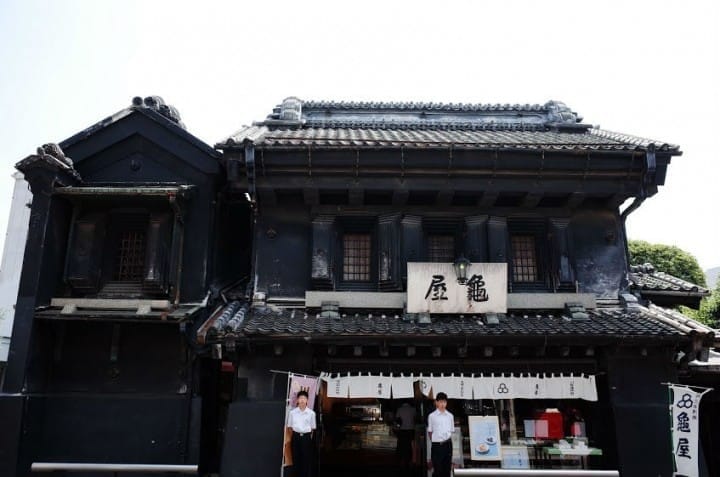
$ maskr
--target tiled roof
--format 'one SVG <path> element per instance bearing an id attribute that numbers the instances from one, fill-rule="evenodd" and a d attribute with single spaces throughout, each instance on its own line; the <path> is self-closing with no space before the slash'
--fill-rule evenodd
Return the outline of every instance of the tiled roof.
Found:
<path id="1" fill-rule="evenodd" d="M 426 110 L 439 111 L 456 111 L 460 112 L 469 111 L 475 112 L 480 111 L 547 111 L 549 102 L 544 105 L 536 104 L 481 104 L 459 103 L 424 102 L 381 102 L 369 101 L 365 102 L 357 101 L 308 100 L 302 102 L 303 109 L 332 110 L 369 110 L 373 111 L 380 110 L 403 110 L 422 111 Z"/>
<path id="2" fill-rule="evenodd" d="M 522 126 L 517 126 L 517 130 L 484 128 L 480 125 L 472 129 L 459 130 L 447 128 L 443 129 L 397 128 L 370 128 L 358 126 L 324 128 L 314 127 L 292 128 L 288 127 L 276 128 L 260 125 L 246 127 L 239 131 L 229 139 L 230 143 L 242 144 L 246 139 L 254 143 L 257 147 L 286 149 L 311 147 L 316 148 L 446 148 L 450 146 L 457 148 L 480 149 L 487 148 L 500 149 L 629 151 L 645 149 L 652 141 L 639 138 L 621 139 L 630 137 L 618 135 L 598 129 L 592 128 L 582 132 L 563 132 L 548 130 L 531 130 L 521 130 Z M 658 150 L 677 151 L 677 146 L 667 144 L 655 143 Z"/>
<path id="3" fill-rule="evenodd" d="M 659 150 L 679 153 L 679 147 L 668 143 L 603 130 L 580 122 L 582 118 L 561 102 L 551 101 L 541 105 L 460 104 L 305 101 L 294 98 L 288 98 L 264 120 L 243 128 L 217 146 L 228 147 L 248 141 L 262 148 L 384 148 L 388 147 L 425 148 L 472 148 L 556 150 L 644 150 L 652 144 Z"/>
<path id="4" fill-rule="evenodd" d="M 641 292 L 645 291 L 662 292 L 683 292 L 701 295 L 707 295 L 711 292 L 705 288 L 661 271 L 656 271 L 652 265 L 648 264 L 644 265 L 635 265 L 630 267 L 629 276 L 631 287 Z"/>
<path id="5" fill-rule="evenodd" d="M 407 320 L 399 315 L 385 314 L 346 314 L 336 318 L 306 312 L 302 309 L 286 309 L 256 308 L 250 310 L 239 327 L 232 330 L 228 327 L 216 327 L 218 334 L 213 337 L 230 337 L 235 336 L 258 337 L 334 338 L 345 337 L 438 337 L 454 336 L 477 337 L 550 337 L 647 338 L 674 338 L 694 334 L 715 334 L 712 330 L 680 314 L 651 305 L 650 307 L 588 309 L 589 321 L 572 320 L 564 312 L 511 313 L 499 316 L 499 323 L 495 325 L 485 323 L 481 316 L 433 316 L 430 324 L 423 324 L 415 320 Z M 234 315 L 240 307 L 234 301 L 215 315 Z"/>

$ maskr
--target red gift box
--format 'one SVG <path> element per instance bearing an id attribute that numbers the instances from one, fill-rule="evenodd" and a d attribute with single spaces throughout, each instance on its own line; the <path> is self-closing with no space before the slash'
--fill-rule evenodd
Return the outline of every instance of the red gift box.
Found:
<path id="1" fill-rule="evenodd" d="M 558 439 L 562 439 L 564 436 L 563 417 L 561 413 L 556 411 L 546 411 L 542 412 L 536 413 L 535 420 L 540 421 L 547 421 L 547 433 L 543 432 L 542 426 L 536 425 L 536 438 Z"/>

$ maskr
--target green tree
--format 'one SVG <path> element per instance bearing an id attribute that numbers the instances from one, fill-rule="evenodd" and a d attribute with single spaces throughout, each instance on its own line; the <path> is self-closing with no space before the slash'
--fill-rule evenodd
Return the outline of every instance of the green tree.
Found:
<path id="1" fill-rule="evenodd" d="M 715 289 L 710 296 L 703 299 L 698 310 L 695 314 L 694 318 L 710 326 L 717 328 L 720 324 L 720 280 Z"/>
<path id="2" fill-rule="evenodd" d="M 705 287 L 706 283 L 705 276 L 696 258 L 691 254 L 675 246 L 660 244 L 652 244 L 645 241 L 635 240 L 631 240 L 628 242 L 631 264 L 636 265 L 651 263 L 657 271 L 662 271 L 701 286 Z"/>

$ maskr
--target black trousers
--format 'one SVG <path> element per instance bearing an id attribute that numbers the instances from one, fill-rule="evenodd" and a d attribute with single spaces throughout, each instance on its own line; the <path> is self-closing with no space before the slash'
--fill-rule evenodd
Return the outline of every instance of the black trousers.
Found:
<path id="1" fill-rule="evenodd" d="M 451 473 L 452 455 L 452 444 L 451 440 L 447 440 L 447 441 L 440 443 L 433 442 L 431 448 L 431 459 L 433 466 L 433 477 L 450 477 Z"/>
<path id="2" fill-rule="evenodd" d="M 408 466 L 412 460 L 412 443 L 414 439 L 414 430 L 410 429 L 411 430 L 398 430 L 396 434 L 397 436 L 397 442 L 396 453 L 400 461 L 404 466 Z"/>
<path id="3" fill-rule="evenodd" d="M 291 445 L 292 447 L 292 452 L 294 475 L 296 477 L 312 477 L 313 455 L 313 447 L 311 435 L 312 434 L 308 433 L 302 435 L 296 432 L 293 432 Z"/>

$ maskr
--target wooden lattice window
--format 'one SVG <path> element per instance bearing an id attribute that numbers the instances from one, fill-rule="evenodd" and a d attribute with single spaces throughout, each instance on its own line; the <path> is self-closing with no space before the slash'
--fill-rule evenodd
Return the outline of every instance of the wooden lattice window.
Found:
<path id="1" fill-rule="evenodd" d="M 141 281 L 143 277 L 145 253 L 145 245 L 146 239 L 144 231 L 136 230 L 126 230 L 120 232 L 119 242 L 116 254 L 115 266 L 113 279 L 116 281 L 126 281 L 137 282 Z"/>
<path id="2" fill-rule="evenodd" d="M 428 259 L 431 262 L 446 263 L 454 262 L 455 258 L 455 237 L 452 235 L 429 235 L 427 239 L 428 241 Z"/>
<path id="3" fill-rule="evenodd" d="M 343 235 L 343 281 L 356 281 L 367 282 L 371 280 L 372 239 L 370 234 L 349 233 Z"/>
<path id="4" fill-rule="evenodd" d="M 536 235 L 512 235 L 511 240 L 512 254 L 513 258 L 512 263 L 512 270 L 513 282 L 522 283 L 539 282 L 539 273 L 537 252 Z"/>

